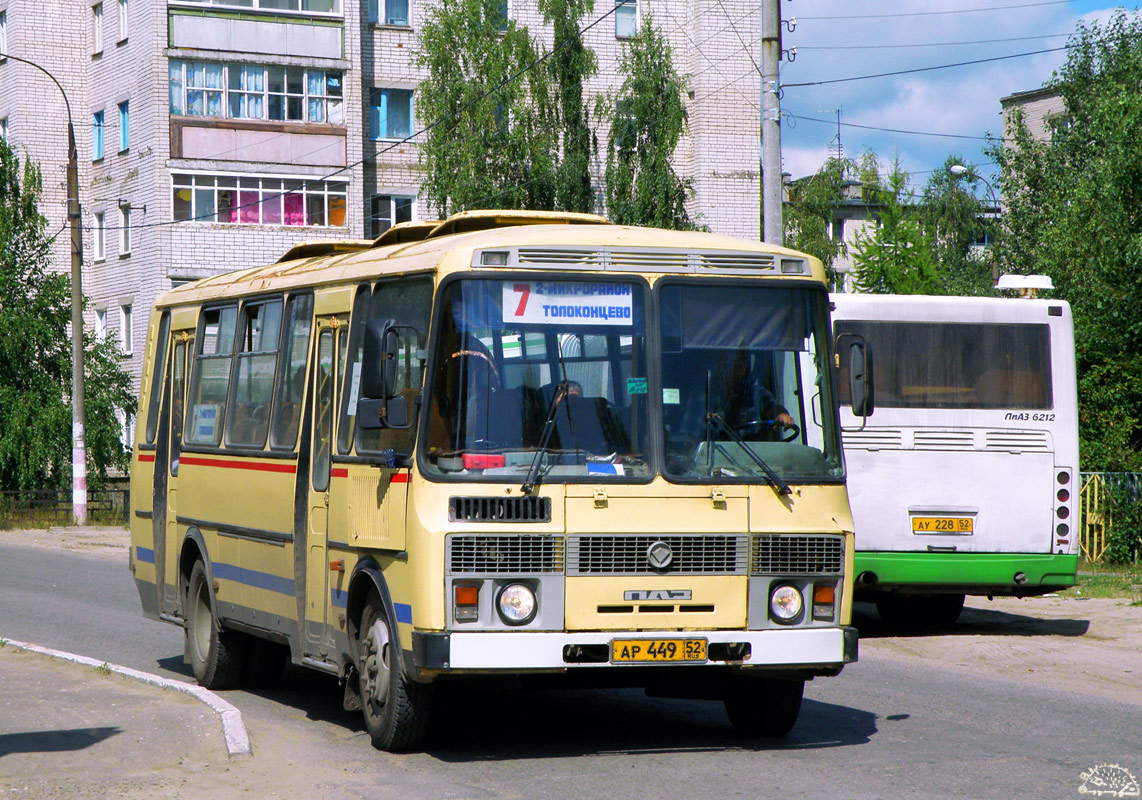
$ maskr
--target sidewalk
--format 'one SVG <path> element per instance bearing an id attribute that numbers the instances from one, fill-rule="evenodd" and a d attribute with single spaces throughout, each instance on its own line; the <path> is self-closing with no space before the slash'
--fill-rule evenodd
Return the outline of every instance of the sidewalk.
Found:
<path id="1" fill-rule="evenodd" d="M 0 652 L 0 796 L 17 798 L 102 798 L 132 795 L 148 785 L 159 791 L 173 780 L 185 780 L 211 767 L 225 766 L 230 761 L 217 713 L 196 699 L 178 692 L 147 685 L 110 672 L 4 646 Z"/>

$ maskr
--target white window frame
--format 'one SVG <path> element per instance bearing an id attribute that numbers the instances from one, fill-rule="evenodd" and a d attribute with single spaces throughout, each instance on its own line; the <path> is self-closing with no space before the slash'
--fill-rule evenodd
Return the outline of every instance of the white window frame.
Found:
<path id="1" fill-rule="evenodd" d="M 616 9 L 614 13 L 615 17 L 615 38 L 620 39 L 630 39 L 638 34 L 640 23 L 640 12 L 638 0 L 615 0 Z"/>
<path id="2" fill-rule="evenodd" d="M 99 2 L 91 6 L 92 44 L 92 56 L 98 56 L 102 54 L 104 46 L 103 39 L 103 3 Z"/>
<path id="3" fill-rule="evenodd" d="M 98 341 L 105 341 L 107 334 L 107 308 L 95 309 L 95 319 L 94 330 L 95 336 Z"/>
<path id="4" fill-rule="evenodd" d="M 179 116 L 238 119 L 258 119 L 281 122 L 344 124 L 344 72 L 313 67 L 264 65 L 241 62 L 227 62 L 170 60 L 168 71 L 169 99 L 170 114 Z M 192 92 L 202 94 L 201 113 L 192 112 L 190 98 Z M 271 90 L 271 71 L 282 71 L 282 84 L 279 90 Z M 300 74 L 300 90 L 289 91 L 289 71 Z M 219 75 L 219 86 L 210 86 L 207 75 Z M 271 105 L 280 103 L 281 112 L 278 117 L 271 114 Z M 212 99 L 217 101 L 217 113 L 210 113 Z M 291 100 L 297 109 L 295 116 L 290 113 Z M 340 96 L 331 90 L 339 85 Z M 232 108 L 232 101 L 239 101 L 237 109 Z M 245 105 L 240 102 L 241 98 L 247 98 Z"/>
<path id="5" fill-rule="evenodd" d="M 253 225 L 296 228 L 311 227 L 330 229 L 344 229 L 348 224 L 348 181 L 312 179 L 295 175 L 252 175 L 248 174 L 182 171 L 172 174 L 172 217 L 175 222 L 232 225 Z M 290 222 L 285 200 L 286 195 L 301 197 L 302 222 Z M 341 225 L 331 225 L 328 220 L 338 212 L 344 220 Z M 187 193 L 182 203 L 187 203 L 184 217 L 179 214 L 180 193 Z M 309 223 L 311 218 L 320 218 L 321 222 Z M 267 210 L 273 212 L 270 219 L 265 218 Z M 228 215 L 230 219 L 220 219 L 220 214 Z"/>
<path id="6" fill-rule="evenodd" d="M 133 314 L 132 303 L 120 304 L 120 327 L 119 338 L 120 350 L 125 355 L 129 355 L 133 354 Z"/>
<path id="7" fill-rule="evenodd" d="M 369 138 L 374 141 L 400 141 L 408 138 L 415 130 L 415 111 L 414 90 L 398 87 L 375 87 L 370 91 L 369 106 Z M 408 132 L 401 135 L 390 134 L 387 118 L 388 100 L 387 92 L 408 92 Z M 384 131 L 382 135 L 382 119 L 384 123 Z"/>
<path id="8" fill-rule="evenodd" d="M 118 14 L 117 18 L 118 28 L 118 43 L 122 43 L 128 39 L 128 0 L 118 0 Z"/>
<path id="9" fill-rule="evenodd" d="M 7 31 L 7 9 L 0 9 L 0 62 L 6 61 L 6 53 L 8 52 Z"/>
<path id="10" fill-rule="evenodd" d="M 106 256 L 105 241 L 106 230 L 105 217 L 105 212 L 94 212 L 94 261 L 99 262 L 104 261 Z"/>
<path id="11" fill-rule="evenodd" d="M 200 7 L 204 5 L 223 7 L 231 7 L 241 11 L 260 10 L 282 15 L 299 15 L 329 17 L 337 17 L 342 16 L 342 9 L 341 0 L 293 0 L 298 7 L 293 9 L 276 8 L 268 5 L 263 8 L 262 4 L 264 0 L 249 0 L 245 3 L 238 0 L 171 0 L 170 6 Z M 329 2 L 333 5 L 332 10 L 313 10 L 312 6 L 316 4 L 323 4 Z M 306 5 L 311 8 L 301 8 Z"/>
<path id="12" fill-rule="evenodd" d="M 370 197 L 369 208 L 369 235 L 375 238 L 398 223 L 397 216 L 398 203 L 409 200 L 410 210 L 409 220 L 402 220 L 398 222 L 417 221 L 417 196 L 413 194 L 395 192 L 393 193 L 379 193 Z M 377 211 L 382 205 L 382 200 L 387 198 L 387 208 Z"/>
<path id="13" fill-rule="evenodd" d="M 106 125 L 105 114 L 104 110 L 92 112 L 92 161 L 98 161 L 103 159 L 105 155 L 105 143 L 104 138 Z"/>
<path id="14" fill-rule="evenodd" d="M 119 153 L 123 152 L 129 149 L 130 143 L 129 138 L 129 100 L 117 104 L 119 125 Z"/>
<path id="15" fill-rule="evenodd" d="M 368 20 L 370 24 L 387 27 L 412 28 L 412 0 L 368 0 Z M 398 17 L 394 18 L 394 14 L 390 10 L 390 4 L 395 2 L 403 2 L 404 8 L 404 17 L 403 21 Z"/>
<path id="16" fill-rule="evenodd" d="M 0 119 L 0 139 L 7 140 L 9 135 L 9 117 L 4 117 Z M 0 58 L 0 62 L 4 59 Z"/>
<path id="17" fill-rule="evenodd" d="M 119 245 L 119 253 L 120 257 L 130 255 L 131 251 L 131 222 L 132 210 L 129 205 L 119 205 L 120 224 Z"/>

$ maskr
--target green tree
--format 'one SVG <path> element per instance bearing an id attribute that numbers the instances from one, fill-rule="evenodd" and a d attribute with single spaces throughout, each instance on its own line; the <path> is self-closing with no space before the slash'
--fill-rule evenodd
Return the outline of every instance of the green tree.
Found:
<path id="1" fill-rule="evenodd" d="M 1142 127 L 1142 16 L 1120 12 L 1103 24 L 1080 25 L 1068 45 L 1066 62 L 1047 84 L 1062 96 L 1065 112 L 1047 141 L 1034 140 L 1021 113 L 1011 116 L 1003 143 L 997 141 L 988 154 L 1000 164 L 1005 203 L 1003 225 L 997 244 L 1002 272 L 1048 274 L 1053 280 L 1056 296 L 1071 303 L 1075 324 L 1076 365 L 1079 373 L 1080 435 L 1083 468 L 1090 470 L 1142 470 L 1142 300 L 1142 152 L 1137 133 Z"/>
<path id="2" fill-rule="evenodd" d="M 908 182 L 908 176 L 896 161 L 883 187 L 869 189 L 873 199 L 879 206 L 878 225 L 871 233 L 861 230 L 854 238 L 853 254 L 855 281 L 859 291 L 873 293 L 916 294 L 942 294 L 942 284 L 932 242 L 921 223 Z"/>
<path id="3" fill-rule="evenodd" d="M 833 261 L 845 252 L 845 242 L 831 237 L 831 228 L 836 209 L 845 203 L 845 187 L 851 184 L 857 165 L 852 160 L 829 158 L 815 174 L 793 182 L 789 189 L 789 196 L 783 207 L 784 237 L 786 246 L 807 253 L 820 259 L 831 276 Z"/>
<path id="4" fill-rule="evenodd" d="M 592 143 L 588 111 L 583 99 L 583 82 L 597 72 L 595 53 L 585 46 L 578 32 L 582 19 L 593 11 L 593 0 L 539 0 L 538 7 L 546 22 L 553 27 L 555 49 L 549 60 L 551 77 L 558 100 L 556 108 L 561 136 L 561 155 L 556 170 L 556 207 L 561 210 L 577 212 L 594 212 L 596 204 L 591 184 L 590 166 L 592 151 Z"/>
<path id="5" fill-rule="evenodd" d="M 672 168 L 672 159 L 688 119 L 681 98 L 686 85 L 674 68 L 670 46 L 647 17 L 641 21 L 638 33 L 625 45 L 620 61 L 620 72 L 625 79 L 612 107 L 606 169 L 607 213 L 614 223 L 674 229 L 694 229 L 696 225 L 686 212 L 685 203 L 692 191 L 691 182 L 678 176 Z"/>
<path id="6" fill-rule="evenodd" d="M 420 32 L 420 49 L 416 61 L 429 75 L 417 90 L 417 113 L 423 121 L 439 121 L 429 129 L 420 152 L 426 176 L 421 188 L 428 203 L 443 215 L 477 207 L 553 209 L 555 204 L 558 136 L 548 70 L 533 66 L 539 58 L 539 47 L 526 29 L 507 18 L 505 0 L 444 0 L 438 5 L 430 5 Z"/>
<path id="7" fill-rule="evenodd" d="M 39 168 L 26 160 L 22 165 L 6 142 L 0 138 L 0 490 L 64 488 L 71 485 L 71 406 L 70 275 L 48 270 L 51 243 L 46 234 L 46 219 L 38 212 L 43 182 Z M 129 455 L 120 442 L 116 408 L 133 415 L 136 406 L 129 380 L 112 345 L 85 335 L 86 427 L 89 486 L 99 489 L 110 468 L 125 470 L 129 465 Z"/>
<path id="8" fill-rule="evenodd" d="M 993 257 L 991 250 L 973 247 L 974 243 L 983 239 L 993 225 L 986 215 L 987 208 L 976 195 L 983 180 L 972 170 L 958 176 L 951 171 L 951 167 L 966 164 L 960 155 L 949 155 L 940 169 L 934 171 L 922 191 L 919 206 L 920 219 L 929 239 L 943 282 L 942 293 L 957 295 L 994 295 L 992 275 Z"/>

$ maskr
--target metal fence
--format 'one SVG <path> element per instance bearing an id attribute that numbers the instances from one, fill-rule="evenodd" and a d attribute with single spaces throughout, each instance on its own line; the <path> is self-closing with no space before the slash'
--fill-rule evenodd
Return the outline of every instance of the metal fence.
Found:
<path id="1" fill-rule="evenodd" d="M 1142 503 L 1142 473 L 1116 473 L 1084 472 L 1081 476 L 1080 509 L 1080 545 L 1082 558 L 1091 562 L 1098 562 L 1104 557 L 1109 546 L 1108 533 L 1113 529 L 1116 504 L 1123 502 Z"/>
<path id="2" fill-rule="evenodd" d="M 32 525 L 70 524 L 72 520 L 72 492 L 70 488 L 55 490 L 15 491 L 0 491 L 0 527 L 24 527 Z M 113 488 L 97 491 L 91 491 L 88 495 L 88 524 L 129 524 L 130 497 L 128 488 Z"/>

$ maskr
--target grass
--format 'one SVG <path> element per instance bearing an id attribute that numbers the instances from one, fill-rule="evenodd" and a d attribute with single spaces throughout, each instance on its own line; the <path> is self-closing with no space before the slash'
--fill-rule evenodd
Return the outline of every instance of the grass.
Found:
<path id="1" fill-rule="evenodd" d="M 99 666 L 94 668 L 95 672 L 103 676 L 107 676 L 111 674 L 111 670 L 108 664 L 105 662 Z"/>
<path id="2" fill-rule="evenodd" d="M 1124 599 L 1129 600 L 1132 606 L 1142 606 L 1142 565 L 1118 564 L 1098 564 L 1080 561 L 1077 586 L 1060 593 L 1064 596 Z"/>

